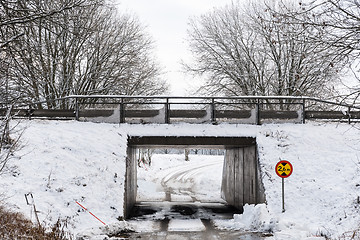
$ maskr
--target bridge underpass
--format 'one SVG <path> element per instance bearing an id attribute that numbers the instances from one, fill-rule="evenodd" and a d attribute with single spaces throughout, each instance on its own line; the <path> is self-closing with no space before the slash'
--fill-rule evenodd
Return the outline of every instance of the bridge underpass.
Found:
<path id="1" fill-rule="evenodd" d="M 148 136 L 144 137 L 132 136 L 127 139 L 128 141 L 125 187 L 124 206 L 124 217 L 127 218 L 133 213 L 134 205 L 137 209 L 141 203 L 137 203 L 137 156 L 136 151 L 141 148 L 152 149 L 170 148 L 187 149 L 224 149 L 225 153 L 222 178 L 221 187 L 221 195 L 228 205 L 235 207 L 232 211 L 237 213 L 242 212 L 242 208 L 246 203 L 251 204 L 261 203 L 265 202 L 265 198 L 260 176 L 260 172 L 257 157 L 257 152 L 256 139 L 251 137 L 190 137 L 182 136 L 178 137 L 160 136 Z"/>

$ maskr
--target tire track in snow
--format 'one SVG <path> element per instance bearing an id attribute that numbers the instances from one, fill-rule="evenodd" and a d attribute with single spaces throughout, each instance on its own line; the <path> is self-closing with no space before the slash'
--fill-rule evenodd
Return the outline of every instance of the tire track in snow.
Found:
<path id="1" fill-rule="evenodd" d="M 190 196 L 193 201 L 200 201 L 196 198 L 196 194 L 193 188 L 195 187 L 195 177 L 201 173 L 206 172 L 207 169 L 216 165 L 222 165 L 223 161 L 215 160 L 208 161 L 201 163 L 193 164 L 181 167 L 175 167 L 167 170 L 165 175 L 161 178 L 161 185 L 164 189 L 166 195 L 165 200 L 167 201 L 171 201 L 171 194 L 179 194 L 186 195 Z"/>

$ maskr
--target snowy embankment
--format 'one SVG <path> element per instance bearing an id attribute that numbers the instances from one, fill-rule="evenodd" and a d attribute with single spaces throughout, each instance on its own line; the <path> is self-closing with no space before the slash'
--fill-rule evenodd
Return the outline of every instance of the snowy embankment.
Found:
<path id="1" fill-rule="evenodd" d="M 34 220 L 34 214 L 26 203 L 24 195 L 28 193 L 33 194 L 40 221 L 47 223 L 54 222 L 59 218 L 68 218 L 69 229 L 75 234 L 89 228 L 103 225 L 79 206 L 77 201 L 108 225 L 115 223 L 122 217 L 124 172 L 124 164 L 126 156 L 126 143 L 128 135 L 203 136 L 249 136 L 256 137 L 267 205 L 246 206 L 244 216 L 237 216 L 232 220 L 218 221 L 217 226 L 224 228 L 232 228 L 252 231 L 261 230 L 271 230 L 275 232 L 274 239 L 303 239 L 307 237 L 325 235 L 336 238 L 349 231 L 353 231 L 360 228 L 359 200 L 360 192 L 360 130 L 352 125 L 331 123 L 283 124 L 268 124 L 260 126 L 227 124 L 213 125 L 180 124 L 172 125 L 131 125 L 101 124 L 70 121 L 66 122 L 33 120 L 22 122 L 19 127 L 26 128 L 21 142 L 23 147 L 10 162 L 8 171 L 0 175 L 0 193 L 4 193 L 5 198 L 3 202 L 9 207 L 23 213 Z M 294 168 L 293 174 L 285 180 L 285 204 L 286 212 L 282 214 L 281 199 L 281 180 L 275 173 L 274 168 L 279 159 L 289 160 Z"/>
<path id="2" fill-rule="evenodd" d="M 21 140 L 22 148 L 16 153 L 19 159 L 13 158 L 9 164 L 10 172 L 1 175 L 0 193 L 5 193 L 7 205 L 22 212 L 33 220 L 36 219 L 31 207 L 26 204 L 25 194 L 32 193 L 38 213 L 39 219 L 47 224 L 56 222 L 59 218 L 63 220 L 69 219 L 69 227 L 77 232 L 92 226 L 96 226 L 100 223 L 83 211 L 76 201 L 87 207 L 104 222 L 115 221 L 122 211 L 123 193 L 123 185 L 125 169 L 119 167 L 119 162 L 124 161 L 126 154 L 126 147 L 127 135 L 123 136 L 116 125 L 49 121 L 34 121 L 23 121 L 19 127 L 25 130 Z"/>

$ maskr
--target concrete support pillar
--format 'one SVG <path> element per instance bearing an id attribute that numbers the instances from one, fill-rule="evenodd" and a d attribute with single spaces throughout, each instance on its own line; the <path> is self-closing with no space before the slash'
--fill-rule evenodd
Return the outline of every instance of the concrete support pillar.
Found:
<path id="1" fill-rule="evenodd" d="M 222 188 L 222 198 L 230 204 L 242 210 L 243 205 L 247 203 L 250 204 L 255 204 L 264 202 L 265 198 L 258 167 L 258 163 L 256 151 L 256 145 L 242 148 L 226 149 L 223 171 Z"/>
<path id="2" fill-rule="evenodd" d="M 129 215 L 136 202 L 137 188 L 137 166 L 136 153 L 136 149 L 131 147 L 127 148 L 126 169 L 125 185 L 124 198 L 124 218 L 127 218 Z"/>

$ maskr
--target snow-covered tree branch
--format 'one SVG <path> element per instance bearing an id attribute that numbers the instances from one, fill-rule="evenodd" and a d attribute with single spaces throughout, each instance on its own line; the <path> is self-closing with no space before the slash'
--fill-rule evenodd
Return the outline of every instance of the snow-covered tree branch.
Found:
<path id="1" fill-rule="evenodd" d="M 186 70 L 197 75 L 203 75 L 207 77 L 207 82 L 202 89 L 214 94 L 221 94 L 230 96 L 243 95 L 276 95 L 295 96 L 304 95 L 311 96 L 328 97 L 334 95 L 334 89 L 339 73 L 346 63 L 347 52 L 339 53 L 337 46 L 321 44 L 308 40 L 313 38 L 325 40 L 327 36 L 326 32 L 318 31 L 315 26 L 298 24 L 290 24 L 290 20 L 286 16 L 291 12 L 301 11 L 301 6 L 288 2 L 285 8 L 278 4 L 252 1 L 254 2 L 246 6 L 234 3 L 226 7 L 217 9 L 192 20 L 190 24 L 189 36 L 190 40 L 190 48 L 194 57 L 194 61 L 186 64 Z M 308 15 L 302 15 L 298 18 L 308 18 Z"/>
<path id="2" fill-rule="evenodd" d="M 285 3 L 282 4 L 282 8 L 286 8 L 287 12 L 281 12 L 277 9 L 273 9 L 272 13 L 281 15 L 285 19 L 287 19 L 286 25 L 287 24 L 303 26 L 305 28 L 312 28 L 315 34 L 308 36 L 307 41 L 333 49 L 346 62 L 348 66 L 349 77 L 354 79 L 357 83 L 351 85 L 345 84 L 348 89 L 348 93 L 343 93 L 339 96 L 344 100 L 359 104 L 360 94 L 360 64 L 359 60 L 360 52 L 360 43 L 359 39 L 360 29 L 360 2 L 356 0 L 312 0 L 310 1 L 302 1 L 298 2 L 298 10 L 296 11 L 287 8 Z M 322 34 L 323 38 L 317 38 L 318 34 Z"/>
<path id="3" fill-rule="evenodd" d="M 96 94 L 151 95 L 164 93 L 167 89 L 167 84 L 159 79 L 160 69 L 155 60 L 151 55 L 153 44 L 151 39 L 140 24 L 136 17 L 126 14 L 119 14 L 114 6 L 108 5 L 103 0 L 74 0 L 60 1 L 47 1 L 37 4 L 37 1 L 26 1 L 23 7 L 30 8 L 32 13 L 44 13 L 23 21 L 15 21 L 17 25 L 0 29 L 0 42 L 4 42 L 0 58 L 5 64 L 0 70 L 0 78 L 8 82 L 8 93 L 11 99 L 18 99 L 22 102 L 47 101 L 46 105 L 38 105 L 39 108 L 68 108 L 68 103 L 63 102 L 59 107 L 51 100 L 73 94 Z M 18 36 L 9 42 L 9 36 Z M 8 26 L 8 22 L 4 21 L 3 25 Z M 15 13 L 19 11 L 16 4 Z"/>

